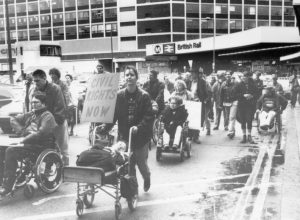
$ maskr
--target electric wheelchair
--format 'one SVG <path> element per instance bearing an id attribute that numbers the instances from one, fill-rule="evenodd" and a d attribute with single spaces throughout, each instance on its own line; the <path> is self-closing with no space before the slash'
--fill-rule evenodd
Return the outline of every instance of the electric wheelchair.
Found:
<path id="1" fill-rule="evenodd" d="M 13 185 L 12 191 L 6 196 L 14 196 L 15 192 L 22 187 L 24 187 L 24 196 L 28 199 L 33 197 L 37 188 L 40 188 L 43 192 L 47 194 L 55 192 L 60 186 L 62 182 L 62 170 L 63 166 L 62 157 L 58 146 L 57 145 L 53 148 L 48 148 L 44 150 L 39 154 L 33 153 L 28 153 L 23 159 L 18 161 L 18 166 L 16 172 L 16 179 Z M 0 182 L 1 184 L 3 181 L 3 174 L 5 163 L 4 159 L 5 155 L 5 150 L 9 147 L 13 146 L 17 146 L 22 147 L 22 144 L 9 144 L 5 145 L 1 145 L 0 148 L 2 160 L 1 159 Z"/>

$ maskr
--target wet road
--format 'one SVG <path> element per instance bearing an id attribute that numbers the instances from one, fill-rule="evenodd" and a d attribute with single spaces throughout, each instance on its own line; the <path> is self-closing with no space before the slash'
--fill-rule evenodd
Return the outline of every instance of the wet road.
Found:
<path id="1" fill-rule="evenodd" d="M 193 144 L 191 158 L 187 158 L 184 162 L 180 162 L 179 154 L 172 154 L 164 155 L 161 162 L 155 161 L 155 146 L 149 153 L 149 165 L 152 173 L 151 180 L 151 187 L 149 193 L 144 193 L 142 189 L 143 182 L 139 174 L 138 179 L 140 184 L 138 207 L 134 212 L 130 212 L 125 201 L 121 200 L 122 208 L 121 219 L 143 219 L 147 220 L 172 219 L 205 219 L 209 220 L 222 219 L 280 219 L 280 192 L 282 168 L 281 157 L 277 157 L 276 163 L 271 160 L 273 154 L 278 154 L 274 151 L 278 141 L 278 135 L 271 138 L 267 136 L 259 136 L 255 131 L 254 136 L 257 144 L 251 146 L 239 144 L 241 133 L 237 130 L 237 137 L 232 140 L 228 139 L 225 132 L 221 129 L 213 132 L 211 136 L 201 136 L 202 143 L 198 145 Z M 64 183 L 56 193 L 45 195 L 38 191 L 33 199 L 27 201 L 22 194 L 22 190 L 18 191 L 14 198 L 5 198 L 0 204 L 0 215 L 1 219 L 33 220 L 38 219 L 78 219 L 75 212 L 76 190 L 76 185 L 72 183 Z M 99 219 L 103 220 L 114 219 L 114 200 L 102 192 L 101 192 L 96 194 L 93 207 L 85 210 L 82 219 Z M 75 155 L 87 148 L 88 144 L 86 137 L 87 125 L 83 124 L 75 130 L 78 136 L 72 137 L 70 147 L 72 159 L 71 163 L 75 163 Z"/>

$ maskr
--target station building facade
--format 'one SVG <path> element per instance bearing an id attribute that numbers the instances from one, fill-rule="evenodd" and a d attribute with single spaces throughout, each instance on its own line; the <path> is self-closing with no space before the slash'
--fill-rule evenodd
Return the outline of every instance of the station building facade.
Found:
<path id="1" fill-rule="evenodd" d="M 93 66 L 97 60 L 101 61 L 109 71 L 113 60 L 115 69 L 120 69 L 127 64 L 136 65 L 140 72 L 146 72 L 150 68 L 158 68 L 164 71 L 168 71 L 171 63 L 175 63 L 179 57 L 174 56 L 146 57 L 146 45 L 160 43 L 185 41 L 209 38 L 215 36 L 232 34 L 263 26 L 284 28 L 296 26 L 292 0 L 8 0 L 8 11 L 12 42 L 25 41 L 58 41 L 62 48 L 62 61 L 73 71 L 82 71 L 87 70 Z M 5 0 L 0 0 L 0 44 L 7 44 L 5 18 Z"/>

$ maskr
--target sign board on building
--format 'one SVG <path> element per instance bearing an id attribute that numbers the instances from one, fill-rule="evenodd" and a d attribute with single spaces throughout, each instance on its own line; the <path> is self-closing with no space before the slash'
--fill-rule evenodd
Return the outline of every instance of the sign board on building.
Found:
<path id="1" fill-rule="evenodd" d="M 200 40 L 195 40 L 197 41 L 182 42 L 184 43 L 180 42 L 176 42 L 175 45 L 176 43 L 176 54 L 192 52 L 197 52 L 201 48 L 201 44 L 202 45 Z"/>
<path id="2" fill-rule="evenodd" d="M 167 44 L 163 44 L 163 54 L 175 54 L 175 44 L 173 43 L 169 43 Z"/>
<path id="3" fill-rule="evenodd" d="M 107 73 L 99 75 L 97 74 L 90 79 L 85 101 L 83 110 L 82 115 L 82 121 L 97 122 L 108 123 L 112 123 L 113 121 L 114 114 L 116 102 L 117 94 L 119 83 L 119 79 L 120 73 L 115 74 Z"/>
<path id="4" fill-rule="evenodd" d="M 153 53 L 157 55 L 158 54 L 163 54 L 163 45 L 161 44 L 155 44 L 153 47 Z"/>

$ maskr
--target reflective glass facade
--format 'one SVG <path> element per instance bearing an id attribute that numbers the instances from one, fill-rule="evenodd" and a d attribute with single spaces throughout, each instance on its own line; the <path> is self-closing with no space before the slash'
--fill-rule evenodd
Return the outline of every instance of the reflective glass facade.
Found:
<path id="1" fill-rule="evenodd" d="M 123 3 L 119 6 L 117 0 L 10 0 L 8 10 L 12 41 L 41 40 L 52 40 L 56 41 L 66 40 L 103 38 L 113 36 L 118 36 L 120 42 L 128 43 L 129 41 L 136 42 L 136 50 L 145 49 L 145 45 L 153 43 L 186 40 L 203 38 L 213 36 L 215 27 L 216 35 L 228 34 L 261 26 L 295 26 L 295 19 L 292 4 L 292 0 L 171 0 L 130 0 L 131 3 Z M 0 0 L 0 45 L 6 42 L 5 14 L 4 0 Z M 132 19 L 127 19 L 130 14 L 134 15 Z M 122 35 L 119 29 L 124 30 Z M 124 15 L 125 21 L 122 17 L 122 12 Z"/>

